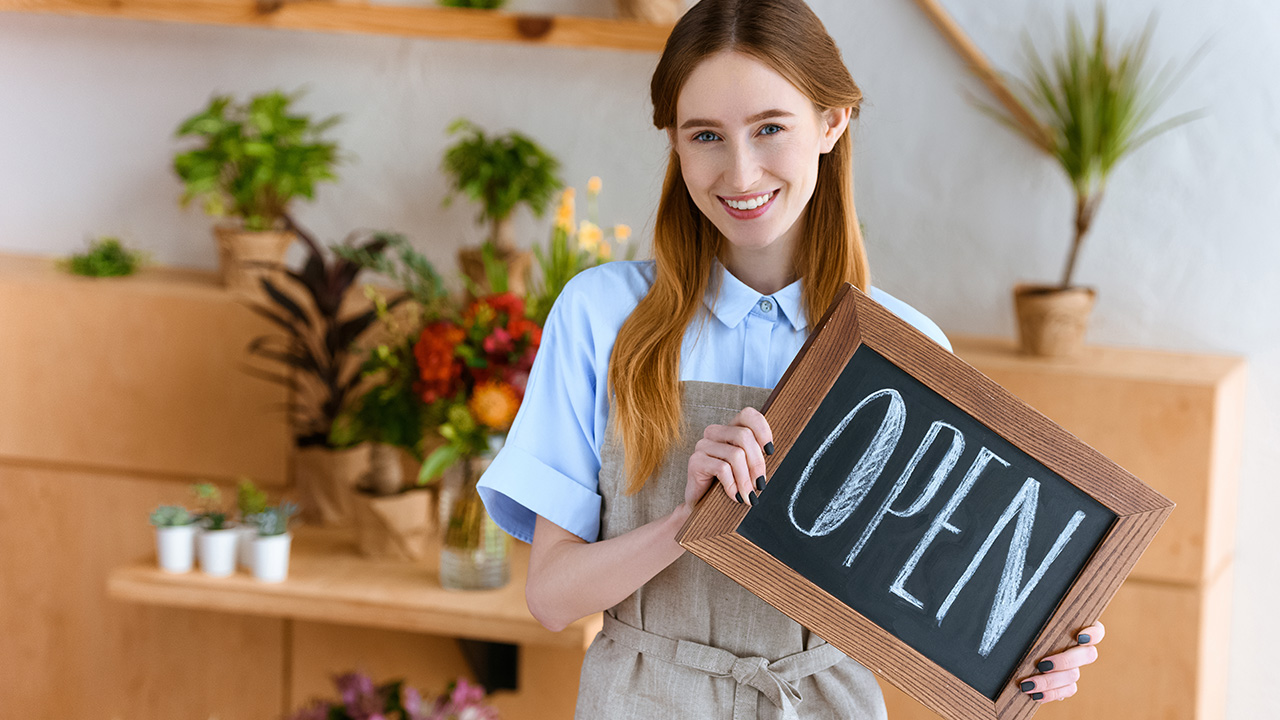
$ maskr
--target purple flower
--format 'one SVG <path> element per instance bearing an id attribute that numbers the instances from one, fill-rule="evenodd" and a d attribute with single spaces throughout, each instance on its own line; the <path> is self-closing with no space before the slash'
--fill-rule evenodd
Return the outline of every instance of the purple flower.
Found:
<path id="1" fill-rule="evenodd" d="M 470 706 L 480 704 L 484 702 L 485 692 L 483 686 L 476 684 L 469 683 L 465 678 L 459 678 L 450 698 L 453 705 L 459 710 L 464 709 Z"/>
<path id="2" fill-rule="evenodd" d="M 369 676 L 358 673 L 348 673 L 334 678 L 347 713 L 355 720 L 386 720 L 381 714 L 384 710 L 385 702 Z"/>

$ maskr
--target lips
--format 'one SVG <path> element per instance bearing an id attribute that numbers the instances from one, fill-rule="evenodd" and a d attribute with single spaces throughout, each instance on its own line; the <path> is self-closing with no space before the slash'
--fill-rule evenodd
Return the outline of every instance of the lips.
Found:
<path id="1" fill-rule="evenodd" d="M 731 217 L 742 219 L 751 219 L 763 215 L 772 204 L 779 191 L 775 190 L 767 193 L 759 193 L 729 197 L 716 196 L 722 206 Z"/>

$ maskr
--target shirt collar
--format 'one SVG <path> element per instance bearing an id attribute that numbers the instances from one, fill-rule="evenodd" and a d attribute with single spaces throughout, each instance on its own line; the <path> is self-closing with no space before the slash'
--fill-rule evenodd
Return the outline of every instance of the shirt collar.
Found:
<path id="1" fill-rule="evenodd" d="M 716 318 L 730 328 L 738 326 L 764 296 L 737 278 L 717 260 L 713 268 L 711 279 L 703 302 Z M 798 330 L 808 327 L 803 309 L 801 280 L 797 280 L 770 296 L 793 328 Z"/>

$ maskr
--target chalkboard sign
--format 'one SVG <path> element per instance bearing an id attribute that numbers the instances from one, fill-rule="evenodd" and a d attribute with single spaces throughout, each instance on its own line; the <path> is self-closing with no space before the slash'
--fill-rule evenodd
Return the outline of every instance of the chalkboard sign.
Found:
<path id="1" fill-rule="evenodd" d="M 728 500 L 723 493 L 708 493 L 679 537 L 682 545 L 932 709 L 949 718 L 1026 718 L 1036 707 L 1016 686 L 1040 658 L 1071 646 L 1075 631 L 1094 622 L 1172 509 L 1173 504 L 852 287 L 846 285 L 762 409 L 774 433 L 775 454 L 767 459 L 768 483 L 752 509 Z"/>

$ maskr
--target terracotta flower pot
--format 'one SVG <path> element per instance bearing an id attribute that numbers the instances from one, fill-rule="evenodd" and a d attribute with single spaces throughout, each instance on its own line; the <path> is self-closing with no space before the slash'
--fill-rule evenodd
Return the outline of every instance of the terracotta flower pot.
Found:
<path id="1" fill-rule="evenodd" d="M 370 448 L 366 443 L 352 448 L 338 450 L 322 447 L 301 448 L 295 451 L 293 467 L 293 479 L 303 522 L 327 526 L 348 526 L 352 524 L 352 497 L 362 477 L 368 469 L 370 460 Z"/>
<path id="2" fill-rule="evenodd" d="M 1080 287 L 1062 288 L 1054 286 L 1020 284 L 1014 288 L 1015 308 L 1018 320 L 1020 346 L 1026 354 L 1050 357 L 1065 357 L 1077 354 L 1081 349 L 1096 296 L 1094 289 Z"/>
<path id="3" fill-rule="evenodd" d="M 665 24 L 674 24 L 683 13 L 685 9 L 683 0 L 618 0 L 617 5 L 620 18 L 638 20 L 646 22 Z"/>
<path id="4" fill-rule="evenodd" d="M 214 228 L 219 251 L 220 274 L 224 287 L 239 293 L 256 294 L 261 292 L 259 279 L 278 273 L 268 268 L 255 266 L 258 262 L 283 263 L 286 251 L 297 237 L 292 231 L 244 231 L 231 226 L 219 226 Z"/>

